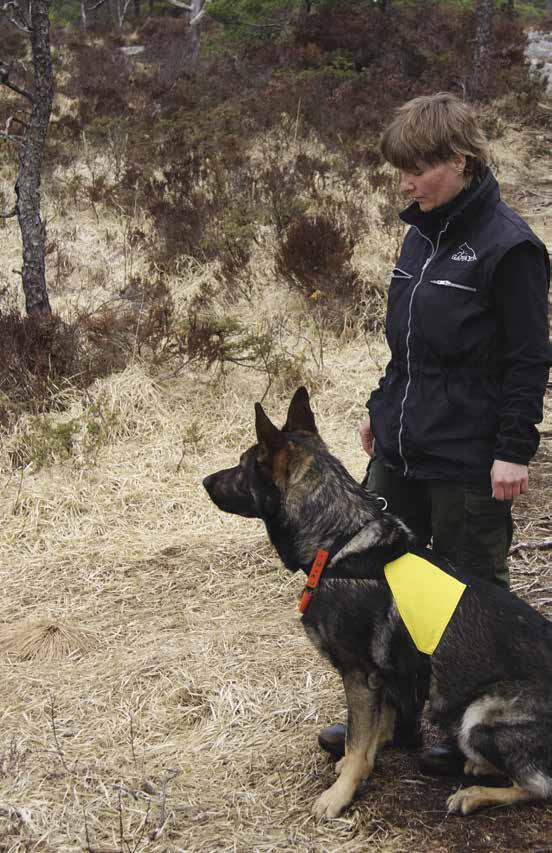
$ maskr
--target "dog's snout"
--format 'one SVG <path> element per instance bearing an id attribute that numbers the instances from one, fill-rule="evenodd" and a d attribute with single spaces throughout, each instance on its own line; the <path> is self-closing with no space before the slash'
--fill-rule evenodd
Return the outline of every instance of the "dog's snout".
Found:
<path id="1" fill-rule="evenodd" d="M 215 478 L 213 474 L 206 476 L 203 480 L 203 485 L 208 492 L 210 493 L 213 483 Z"/>

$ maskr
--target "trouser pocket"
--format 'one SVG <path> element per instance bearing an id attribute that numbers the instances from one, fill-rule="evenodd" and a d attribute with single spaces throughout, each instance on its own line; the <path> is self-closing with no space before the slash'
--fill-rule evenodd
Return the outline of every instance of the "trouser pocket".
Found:
<path id="1" fill-rule="evenodd" d="M 490 484 L 458 483 L 439 483 L 432 484 L 432 521 L 434 550 L 439 553 L 465 572 L 508 586 L 507 555 L 511 544 L 513 528 L 511 511 L 512 501 L 496 501 L 492 496 Z"/>

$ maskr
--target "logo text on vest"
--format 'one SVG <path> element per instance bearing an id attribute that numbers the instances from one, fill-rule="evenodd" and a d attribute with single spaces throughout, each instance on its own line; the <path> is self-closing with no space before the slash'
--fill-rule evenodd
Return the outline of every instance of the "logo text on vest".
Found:
<path id="1" fill-rule="evenodd" d="M 463 243 L 456 252 L 452 256 L 452 260 L 463 262 L 471 262 L 477 260 L 477 257 L 475 252 L 467 243 Z"/>

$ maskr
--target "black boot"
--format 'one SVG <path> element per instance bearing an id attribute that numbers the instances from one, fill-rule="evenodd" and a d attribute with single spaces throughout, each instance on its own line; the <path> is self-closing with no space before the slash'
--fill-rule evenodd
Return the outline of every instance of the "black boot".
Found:
<path id="1" fill-rule="evenodd" d="M 319 744 L 322 749 L 338 759 L 344 756 L 345 752 L 346 726 L 341 724 L 335 724 L 324 729 L 319 733 L 318 740 Z M 423 742 L 421 730 L 419 724 L 419 719 L 413 725 L 410 720 L 407 724 L 402 724 L 397 726 L 392 742 L 394 747 L 405 750 L 415 750 L 420 748 Z"/>
<path id="2" fill-rule="evenodd" d="M 418 765 L 421 772 L 429 775 L 459 777 L 463 775 L 464 765 L 466 760 L 465 756 L 459 749 L 455 740 L 451 738 L 442 743 L 421 751 L 418 757 Z"/>
<path id="3" fill-rule="evenodd" d="M 346 726 L 341 724 L 335 724 L 324 729 L 319 733 L 318 740 L 319 744 L 322 749 L 338 759 L 344 756 L 345 752 Z"/>
<path id="4" fill-rule="evenodd" d="M 421 714 L 415 714 L 409 718 L 404 718 L 398 714 L 392 743 L 394 747 L 404 750 L 417 750 L 421 748 L 423 744 L 423 737 L 421 727 Z"/>

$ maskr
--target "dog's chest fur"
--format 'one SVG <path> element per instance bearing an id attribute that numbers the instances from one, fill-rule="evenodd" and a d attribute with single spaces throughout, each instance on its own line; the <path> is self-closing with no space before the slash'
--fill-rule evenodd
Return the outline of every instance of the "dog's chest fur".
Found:
<path id="1" fill-rule="evenodd" d="M 319 588 L 302 620 L 306 633 L 313 644 L 341 672 L 352 669 L 370 672 L 376 669 L 391 673 L 394 669 L 394 659 L 399 651 L 412 662 L 417 658 L 418 654 L 403 624 L 385 579 L 334 578 L 326 580 Z"/>

